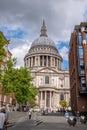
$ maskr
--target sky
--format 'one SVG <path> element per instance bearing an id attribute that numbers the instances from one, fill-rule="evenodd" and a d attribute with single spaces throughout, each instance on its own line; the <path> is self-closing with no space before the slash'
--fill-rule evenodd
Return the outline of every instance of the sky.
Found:
<path id="1" fill-rule="evenodd" d="M 47 29 L 47 34 L 55 43 L 58 50 L 58 51 L 62 57 L 63 58 L 62 69 L 68 69 L 68 60 L 69 46 L 70 36 L 73 31 L 75 25 L 79 25 L 81 21 L 82 22 L 87 22 L 87 0 L 0 0 L 0 31 L 2 31 L 7 39 L 10 40 L 9 49 L 12 54 L 12 58 L 13 57 L 17 58 L 17 62 L 16 67 L 19 67 L 24 66 L 24 57 L 28 51 L 33 41 L 39 37 L 40 36 L 40 32 L 43 20 L 44 18 Z"/>

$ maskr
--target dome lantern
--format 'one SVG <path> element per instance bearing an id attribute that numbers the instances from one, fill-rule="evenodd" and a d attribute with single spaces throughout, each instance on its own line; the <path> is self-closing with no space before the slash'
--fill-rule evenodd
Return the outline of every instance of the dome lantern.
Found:
<path id="1" fill-rule="evenodd" d="M 46 31 L 47 31 L 45 24 L 45 21 L 43 19 L 43 24 L 41 28 L 41 32 L 40 37 L 44 36 L 47 37 Z"/>

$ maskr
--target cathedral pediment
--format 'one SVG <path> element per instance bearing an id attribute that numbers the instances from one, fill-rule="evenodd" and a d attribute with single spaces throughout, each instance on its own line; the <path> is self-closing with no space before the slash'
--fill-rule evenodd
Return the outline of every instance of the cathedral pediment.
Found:
<path id="1" fill-rule="evenodd" d="M 57 73 L 59 72 L 55 69 L 49 67 L 46 67 L 42 68 L 36 71 L 38 73 Z"/>

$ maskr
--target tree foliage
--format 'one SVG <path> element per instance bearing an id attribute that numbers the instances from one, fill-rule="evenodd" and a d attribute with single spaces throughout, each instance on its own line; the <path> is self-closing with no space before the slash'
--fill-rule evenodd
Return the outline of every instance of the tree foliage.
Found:
<path id="1" fill-rule="evenodd" d="M 3 34 L 4 33 L 0 32 L 0 84 L 2 79 L 3 66 L 2 66 L 5 58 L 6 56 L 5 45 L 9 44 L 8 43 L 8 40 L 5 39 Z"/>
<path id="2" fill-rule="evenodd" d="M 4 61 L 3 60 L 6 56 L 5 45 L 9 44 L 8 43 L 8 40 L 5 39 L 3 34 L 4 33 L 0 32 L 0 63 Z"/>
<path id="3" fill-rule="evenodd" d="M 5 73 L 3 77 L 3 91 L 4 93 L 8 93 L 13 92 L 15 96 L 16 100 L 18 104 L 23 104 L 23 103 L 28 101 L 28 100 L 32 98 L 33 99 L 35 99 L 37 92 L 36 86 L 35 88 L 31 83 L 32 79 L 33 79 L 30 75 L 29 71 L 25 68 L 21 67 L 20 69 L 16 68 L 13 68 L 9 66 L 6 70 L 5 68 Z"/>
<path id="4" fill-rule="evenodd" d="M 68 104 L 66 100 L 62 100 L 59 102 L 60 104 L 63 108 L 67 107 Z"/>
<path id="5" fill-rule="evenodd" d="M 5 50 L 5 45 L 7 45 L 9 41 L 4 38 L 6 37 L 4 37 L 2 32 L 0 32 L 0 87 L 2 87 L 2 91 L 4 95 L 5 94 L 14 93 L 15 98 L 18 104 L 23 104 L 24 102 L 31 101 L 32 98 L 33 102 L 35 101 L 35 98 L 37 94 L 37 90 L 35 86 L 32 85 L 32 81 L 33 79 L 30 74 L 30 73 L 26 68 L 22 67 L 18 69 L 19 68 L 15 68 L 16 62 L 17 61 L 16 58 L 11 59 L 7 60 L 3 60 L 6 58 L 7 51 L 6 53 L 7 50 Z M 2 66 L 4 66 L 4 69 L 2 69 Z"/>

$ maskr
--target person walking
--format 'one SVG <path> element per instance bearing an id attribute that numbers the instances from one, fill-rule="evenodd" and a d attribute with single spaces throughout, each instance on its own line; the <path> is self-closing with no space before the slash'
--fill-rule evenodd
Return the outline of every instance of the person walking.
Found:
<path id="1" fill-rule="evenodd" d="M 5 125 L 5 129 L 7 130 L 8 118 L 8 112 L 6 106 L 5 109 L 5 118 L 6 116 Z"/>
<path id="2" fill-rule="evenodd" d="M 67 111 L 66 110 L 65 115 L 66 121 L 69 117 L 69 112 Z"/>
<path id="3" fill-rule="evenodd" d="M 28 112 L 29 119 L 31 119 L 31 116 L 32 114 L 30 110 Z"/>
<path id="4" fill-rule="evenodd" d="M 0 130 L 4 130 L 4 124 L 6 120 L 5 111 L 3 108 L 0 108 Z"/>

